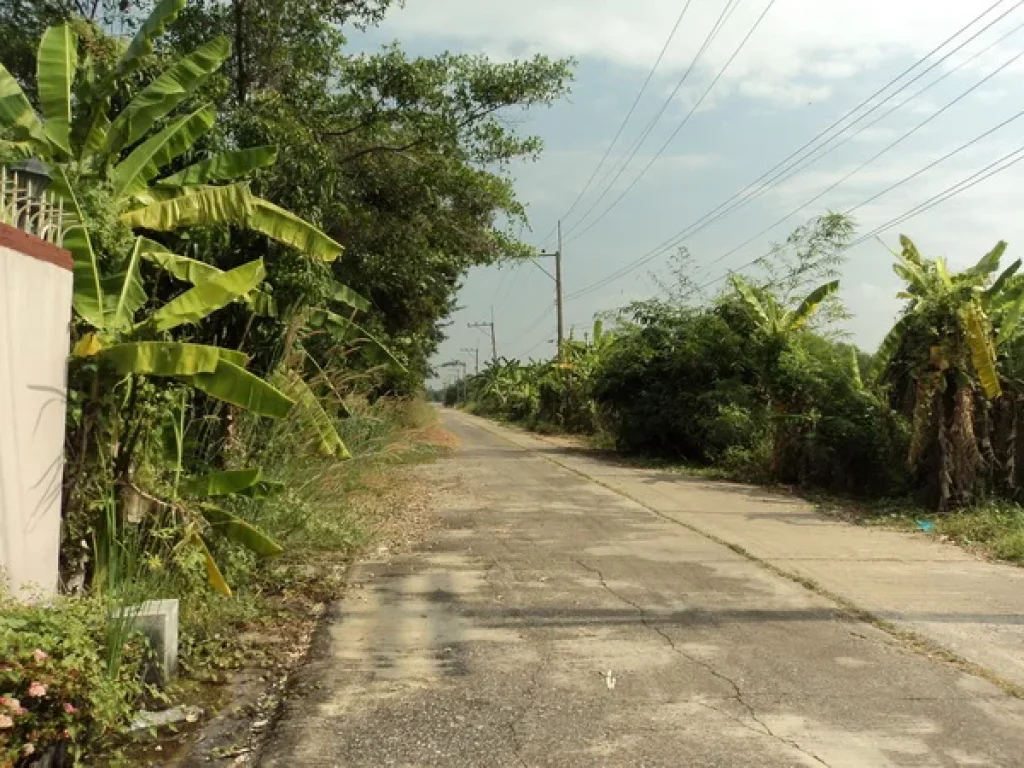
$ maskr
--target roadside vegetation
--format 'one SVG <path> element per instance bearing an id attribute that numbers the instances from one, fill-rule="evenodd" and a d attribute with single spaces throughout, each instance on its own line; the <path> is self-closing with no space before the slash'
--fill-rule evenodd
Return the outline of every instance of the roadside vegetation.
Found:
<path id="1" fill-rule="evenodd" d="M 692 281 L 685 254 L 676 265 L 677 283 L 666 288 L 661 298 L 630 304 L 595 326 L 586 340 L 569 339 L 554 360 L 524 363 L 502 359 L 467 380 L 468 409 L 537 429 L 582 434 L 625 455 L 670 462 L 741 481 L 783 484 L 847 499 L 858 519 L 930 530 L 999 558 L 1020 562 L 1024 553 L 1019 505 L 1023 469 L 1018 457 L 1024 353 L 1024 280 L 1020 259 L 1006 264 L 1004 242 L 978 254 L 970 267 L 955 273 L 943 258 L 921 254 L 909 238 L 901 237 L 893 268 L 906 285 L 899 296 L 906 302 L 893 329 L 873 354 L 857 348 L 837 333 L 837 321 L 846 316 L 837 279 L 845 248 L 854 236 L 854 222 L 835 213 L 810 221 L 764 257 L 751 277 L 733 276 L 717 295 L 703 296 Z M 448 403 L 458 400 L 455 388 L 445 393 Z"/>
<path id="2" fill-rule="evenodd" d="M 194 693 L 193 684 L 253 659 L 242 632 L 284 619 L 335 593 L 341 565 L 382 524 L 365 498 L 386 495 L 372 480 L 385 467 L 428 458 L 438 450 L 421 386 L 463 274 L 472 266 L 521 257 L 530 249 L 509 233 L 526 217 L 505 169 L 511 161 L 537 157 L 541 141 L 517 133 L 501 114 L 550 104 L 567 92 L 572 62 L 544 58 L 496 63 L 479 56 L 412 57 L 395 44 L 373 53 L 351 53 L 342 30 L 374 25 L 388 11 L 389 1 L 214 3 L 180 0 L 133 4 L 53 2 L 13 3 L 0 10 L 0 164 L 42 160 L 69 216 L 64 245 L 74 256 L 74 296 L 62 504 L 61 597 L 46 606 L 23 606 L 0 596 L 0 766 L 22 766 L 47 754 L 59 764 L 107 764 L 139 707 L 159 708 Z M 142 681 L 146 649 L 124 607 L 167 596 L 181 600 L 182 682 L 160 690 Z"/>

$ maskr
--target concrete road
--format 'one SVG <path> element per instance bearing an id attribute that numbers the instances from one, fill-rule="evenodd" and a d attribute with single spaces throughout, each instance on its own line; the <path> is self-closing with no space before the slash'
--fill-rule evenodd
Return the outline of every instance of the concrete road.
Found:
<path id="1" fill-rule="evenodd" d="M 835 601 L 551 459 L 540 448 L 459 414 L 444 416 L 462 447 L 432 469 L 440 491 L 440 526 L 415 552 L 384 562 L 362 564 L 348 598 L 335 606 L 261 759 L 264 766 L 1024 766 L 1024 703 L 985 679 L 842 611 Z M 716 503 L 728 505 L 736 493 L 724 487 Z"/>

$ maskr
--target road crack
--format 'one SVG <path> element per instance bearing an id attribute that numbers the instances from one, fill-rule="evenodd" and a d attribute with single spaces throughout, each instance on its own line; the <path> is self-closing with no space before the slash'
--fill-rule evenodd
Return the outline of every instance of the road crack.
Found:
<path id="1" fill-rule="evenodd" d="M 517 726 L 533 707 L 537 688 L 540 669 L 536 668 L 531 676 L 524 698 L 524 705 L 519 713 L 511 720 L 507 724 L 511 737 L 513 755 L 522 766 L 528 765 L 523 755 L 523 743 Z"/>
<path id="2" fill-rule="evenodd" d="M 727 684 L 732 689 L 733 695 L 729 698 L 735 701 L 746 710 L 749 716 L 760 728 L 755 728 L 741 719 L 730 714 L 705 702 L 698 701 L 697 704 L 726 716 L 738 724 L 756 733 L 768 736 L 796 750 L 824 766 L 829 765 L 814 753 L 809 751 L 793 740 L 775 733 L 758 715 L 752 704 L 746 701 L 737 682 L 717 669 L 710 663 L 685 651 L 679 647 L 666 631 L 648 620 L 648 611 L 640 605 L 619 593 L 610 586 L 600 570 L 574 557 L 573 562 L 583 569 L 595 575 L 603 589 L 621 602 L 629 606 L 638 613 L 642 624 L 665 641 L 673 652 L 690 662 L 700 667 L 717 679 Z"/>

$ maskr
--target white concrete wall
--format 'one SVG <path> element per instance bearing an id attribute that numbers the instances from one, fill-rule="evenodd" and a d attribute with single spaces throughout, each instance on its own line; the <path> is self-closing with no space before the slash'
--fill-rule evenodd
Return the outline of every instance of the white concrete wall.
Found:
<path id="1" fill-rule="evenodd" d="M 66 398 L 66 377 L 73 282 L 72 272 L 60 265 L 17 251 L 17 238 L 0 238 L 0 578 L 15 596 L 24 599 L 52 594 L 57 590 Z M 58 249 L 34 239 L 37 250 Z"/>

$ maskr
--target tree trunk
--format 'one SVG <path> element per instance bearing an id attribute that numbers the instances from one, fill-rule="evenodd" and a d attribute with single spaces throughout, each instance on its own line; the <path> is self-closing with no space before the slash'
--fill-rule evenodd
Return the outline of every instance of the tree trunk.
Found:
<path id="1" fill-rule="evenodd" d="M 234 9 L 235 39 L 234 43 L 236 62 L 236 95 L 240 106 L 244 105 L 247 99 L 248 81 L 246 66 L 245 37 L 244 21 L 246 0 L 234 0 Z"/>

